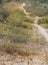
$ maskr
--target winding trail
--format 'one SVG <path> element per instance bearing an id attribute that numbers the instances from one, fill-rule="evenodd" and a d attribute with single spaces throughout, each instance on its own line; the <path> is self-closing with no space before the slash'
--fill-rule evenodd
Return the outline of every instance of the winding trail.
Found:
<path id="1" fill-rule="evenodd" d="M 26 15 L 31 14 L 29 13 L 24 9 L 24 5 L 25 6 L 27 5 L 25 3 L 21 4 L 21 5 L 20 9 L 23 10 Z"/>
<path id="2" fill-rule="evenodd" d="M 39 23 L 36 22 L 39 22 L 37 21 L 43 17 L 40 17 L 36 16 L 34 23 L 35 23 L 34 26 L 37 27 L 39 32 L 43 35 L 47 42 L 48 42 L 48 34 L 45 28 L 44 28 L 37 24 Z M 21 9 L 22 9 L 26 15 L 31 14 L 29 13 L 24 9 L 24 5 L 25 6 L 27 5 L 25 3 L 21 4 L 20 10 Z"/>

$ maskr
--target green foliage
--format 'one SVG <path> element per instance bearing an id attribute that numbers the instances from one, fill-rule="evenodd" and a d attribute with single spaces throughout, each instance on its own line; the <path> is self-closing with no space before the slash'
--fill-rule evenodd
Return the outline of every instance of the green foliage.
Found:
<path id="1" fill-rule="evenodd" d="M 48 28 L 48 17 L 45 17 L 41 18 L 38 22 L 38 24 L 46 28 Z"/>
<path id="2" fill-rule="evenodd" d="M 4 2 L 8 2 L 12 1 L 21 2 L 39 2 L 44 3 L 48 2 L 48 0 L 0 0 L 1 3 L 1 1 Z"/>
<path id="3" fill-rule="evenodd" d="M 39 17 L 44 16 L 48 15 L 48 5 L 46 6 L 45 4 L 39 3 L 34 3 L 32 2 L 31 6 L 27 6 L 25 7 L 26 11 L 30 12 L 30 15 L 33 16 L 41 16 Z"/>
<path id="4" fill-rule="evenodd" d="M 39 24 L 48 24 L 48 17 L 44 17 L 40 19 L 38 23 Z"/>

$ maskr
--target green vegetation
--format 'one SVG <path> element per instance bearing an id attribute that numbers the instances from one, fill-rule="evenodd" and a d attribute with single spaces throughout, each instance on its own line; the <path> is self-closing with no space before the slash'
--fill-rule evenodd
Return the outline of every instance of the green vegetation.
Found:
<path id="1" fill-rule="evenodd" d="M 1 0 L 0 1 L 1 2 L 3 3 L 12 1 L 21 2 L 31 2 L 29 3 L 34 2 L 39 2 L 44 3 L 48 3 L 48 0 L 27 0 L 29 1 L 25 0 L 3 0 L 5 1 Z"/>
<path id="2" fill-rule="evenodd" d="M 26 15 L 21 9 L 20 11 L 19 5 L 20 7 L 19 1 L 22 2 L 23 2 L 23 0 L 18 0 L 14 0 L 15 1 L 15 2 L 11 2 L 9 1 L 13 1 L 13 0 L 4 0 L 5 1 L 1 0 L 0 1 L 1 5 L 0 3 L 0 38 L 2 41 L 2 45 L 0 45 L 0 50 L 1 50 L 8 53 L 12 54 L 17 52 L 19 54 L 23 55 L 27 55 L 32 54 L 32 49 L 30 48 L 29 50 L 29 47 L 26 47 L 27 43 L 29 44 L 33 44 L 32 45 L 36 43 L 37 44 L 45 43 L 45 41 L 42 35 L 38 32 L 36 27 L 33 25 L 34 23 L 35 16 L 44 16 L 48 15 L 48 10 L 46 6 L 45 7 L 43 2 L 43 4 L 40 2 L 36 3 L 38 2 L 34 3 L 36 2 L 31 2 L 34 0 L 30 0 L 31 4 L 31 6 L 29 6 L 23 7 L 29 12 L 31 13 L 28 15 Z M 48 17 L 47 17 L 40 19 L 38 23 L 38 24 L 43 26 L 47 28 L 48 28 Z M 28 1 L 26 0 L 24 1 L 26 2 Z M 18 2 L 16 4 L 16 1 Z M 17 4 L 17 6 L 15 5 Z M 27 4 L 28 6 L 28 3 Z"/>
<path id="3" fill-rule="evenodd" d="M 48 28 L 48 16 L 41 18 L 38 22 L 38 24 L 46 28 Z"/>
<path id="4" fill-rule="evenodd" d="M 26 6 L 25 8 L 29 13 L 30 11 L 30 16 L 40 16 L 40 17 L 48 15 L 48 10 L 47 6 L 43 3 L 32 3 L 31 6 Z"/>

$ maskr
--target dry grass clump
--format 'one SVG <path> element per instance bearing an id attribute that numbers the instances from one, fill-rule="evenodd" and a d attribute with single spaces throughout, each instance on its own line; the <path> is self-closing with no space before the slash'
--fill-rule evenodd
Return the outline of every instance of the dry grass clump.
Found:
<path id="1" fill-rule="evenodd" d="M 13 41 L 9 40 L 1 40 L 5 42 L 2 42 L 2 45 L 0 42 L 0 51 L 2 51 L 6 53 L 11 54 L 18 53 L 20 55 L 26 56 L 27 54 L 27 56 L 31 54 L 32 52 L 32 51 L 28 46 L 27 44 L 23 43 L 16 43 L 18 42 L 14 43 Z"/>

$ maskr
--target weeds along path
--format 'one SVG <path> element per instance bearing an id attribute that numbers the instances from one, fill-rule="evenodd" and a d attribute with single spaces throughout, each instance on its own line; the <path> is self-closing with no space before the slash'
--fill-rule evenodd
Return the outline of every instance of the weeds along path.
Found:
<path id="1" fill-rule="evenodd" d="M 34 26 L 37 27 L 39 32 L 43 35 L 47 42 L 48 42 L 48 34 L 46 30 L 42 27 L 39 25 L 37 24 L 39 23 L 37 23 L 40 18 L 43 18 L 41 17 L 36 16 L 34 23 L 35 23 Z M 20 10 L 21 8 L 28 17 L 29 15 L 27 14 L 31 14 L 27 12 L 23 7 L 27 5 L 24 3 L 23 3 L 20 8 Z"/>
<path id="2" fill-rule="evenodd" d="M 35 54 L 33 55 L 27 57 L 29 58 L 24 58 L 27 56 L 23 57 L 19 55 L 15 57 L 16 56 L 13 57 L 12 55 L 8 54 L 5 55 L 3 54 L 4 55 L 0 54 L 0 65 L 48 65 L 48 55 L 47 57 L 45 52 L 43 54 L 43 52 L 39 52 L 39 50 L 36 56 Z M 48 34 L 44 28 L 37 24 L 38 21 L 40 17 L 36 17 L 34 22 L 34 26 L 38 28 L 38 31 L 43 35 L 47 42 L 48 42 Z M 23 6 L 20 8 L 22 9 L 27 16 L 30 16 L 26 14 L 30 14 L 27 12 L 26 11 L 24 8 L 22 8 L 24 6 L 26 5 L 24 3 Z M 42 49 L 45 51 L 46 48 L 47 49 L 48 51 L 48 46 L 47 48 L 45 47 L 43 48 L 43 45 L 42 48 L 40 49 L 44 48 Z M 45 45 L 46 45 L 46 44 L 45 43 Z M 33 51 L 34 51 L 34 50 L 33 49 Z M 0 53 L 1 53 L 1 52 L 0 51 Z M 47 61 L 46 62 L 46 60 L 47 60 Z"/>
<path id="3" fill-rule="evenodd" d="M 44 28 L 37 24 L 39 23 L 37 23 L 38 21 L 41 17 L 36 17 L 35 21 L 33 22 L 35 22 L 34 26 L 37 27 L 39 32 L 43 35 L 47 42 L 48 42 L 48 34 L 45 28 Z"/>

